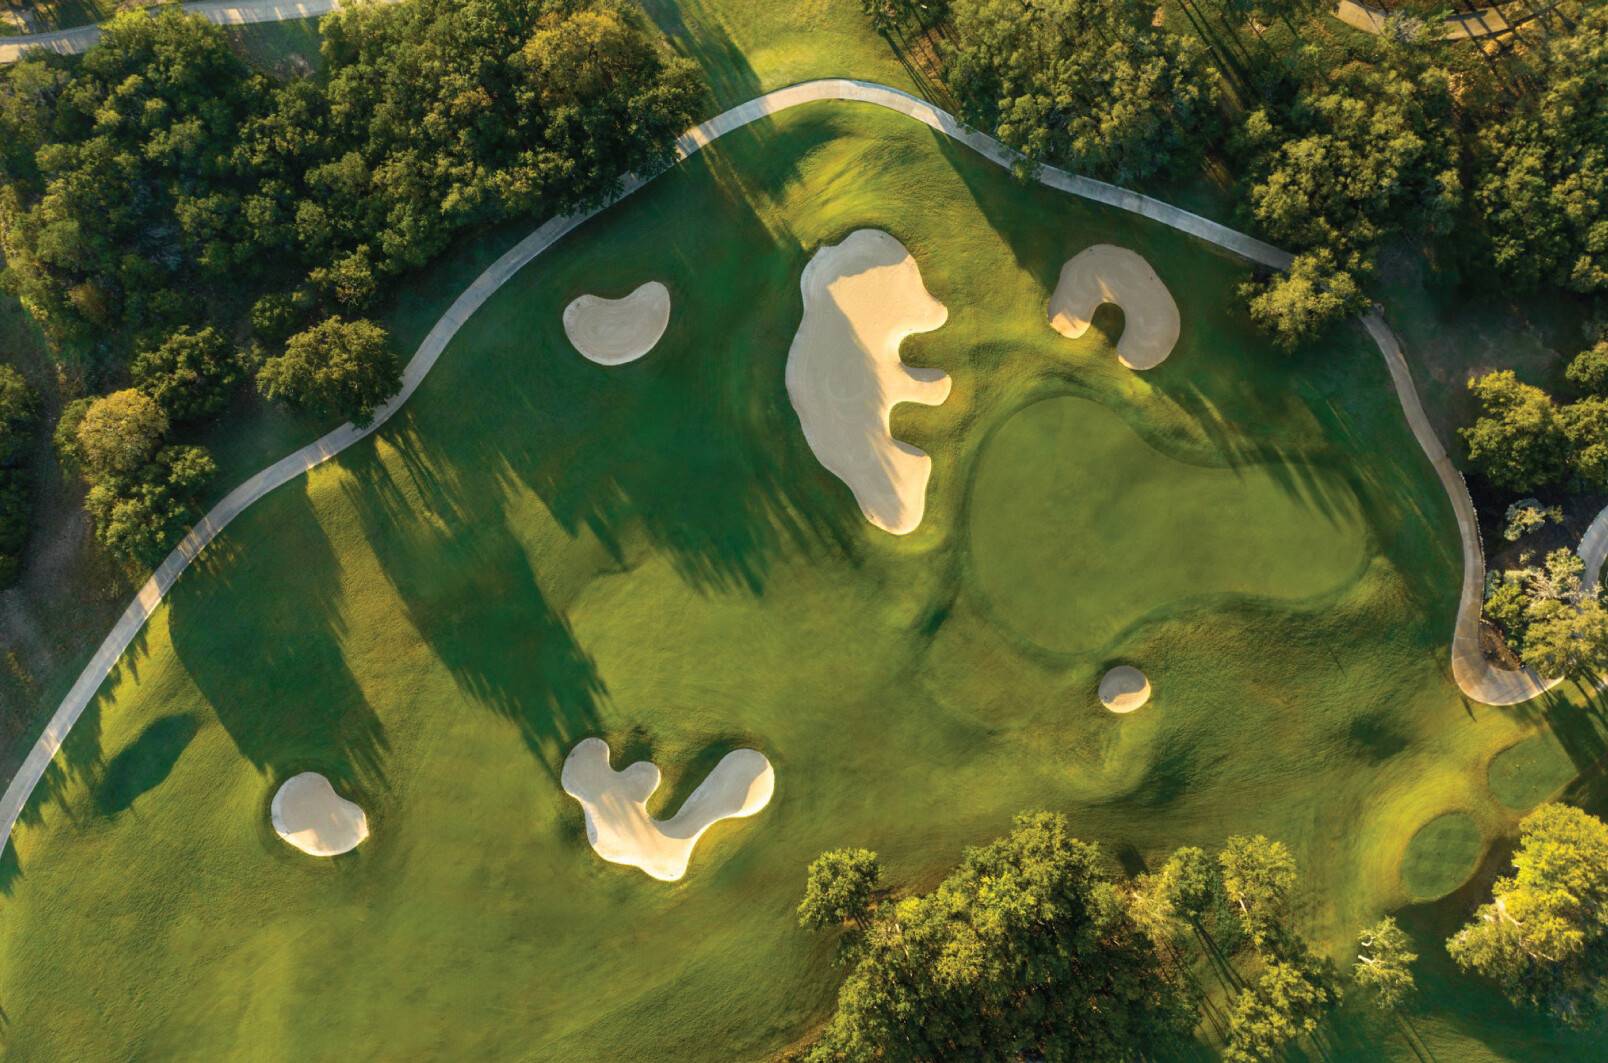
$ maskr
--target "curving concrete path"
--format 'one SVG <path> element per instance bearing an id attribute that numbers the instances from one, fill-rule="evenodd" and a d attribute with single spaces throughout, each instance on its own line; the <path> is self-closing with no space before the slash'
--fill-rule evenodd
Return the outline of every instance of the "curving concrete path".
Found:
<path id="1" fill-rule="evenodd" d="M 456 299 L 428 334 L 404 369 L 402 388 L 364 430 L 347 423 L 256 474 L 229 493 L 191 531 L 151 575 L 64 698 L 0 800 L 1 849 L 27 801 L 71 729 L 137 633 L 185 568 L 232 520 L 254 502 L 375 432 L 411 397 L 463 323 L 514 274 L 586 220 L 632 193 L 650 179 L 631 175 L 613 198 L 589 212 L 550 219 L 492 264 Z M 1471 499 L 1426 419 L 1397 340 L 1376 310 L 1362 321 L 1384 355 L 1410 426 L 1439 474 L 1456 511 L 1464 552 L 1464 579 L 1452 654 L 1453 676 L 1469 698 L 1502 706 L 1526 700 L 1546 687 L 1531 674 L 1494 669 L 1478 652 L 1478 625 L 1483 577 L 1483 557 Z M 869 104 L 902 113 L 966 145 L 1002 167 L 1010 167 L 1018 156 L 989 136 L 966 127 L 946 112 L 904 92 L 877 84 L 846 79 L 823 79 L 778 89 L 726 111 L 684 134 L 676 143 L 677 159 L 686 159 L 722 135 L 792 107 L 823 100 Z M 1145 195 L 1045 166 L 1035 178 L 1049 186 L 1150 219 L 1213 244 L 1257 264 L 1276 269 L 1288 268 L 1292 255 L 1264 242 Z M 1608 548 L 1608 523 L 1599 518 L 1602 544 Z"/>

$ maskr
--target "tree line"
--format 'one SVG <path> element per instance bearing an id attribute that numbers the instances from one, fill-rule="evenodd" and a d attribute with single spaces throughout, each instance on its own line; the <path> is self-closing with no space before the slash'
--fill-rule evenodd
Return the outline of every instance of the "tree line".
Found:
<path id="1" fill-rule="evenodd" d="M 1249 312 L 1283 344 L 1291 347 L 1367 304 L 1364 288 L 1383 242 L 1399 236 L 1429 246 L 1443 269 L 1472 280 L 1488 272 L 1506 286 L 1552 286 L 1587 294 L 1608 291 L 1608 100 L 1601 91 L 1601 71 L 1608 67 L 1608 7 L 1599 0 L 1565 0 L 1500 51 L 1435 42 L 1433 27 L 1408 17 L 1392 19 L 1381 37 L 1339 28 L 1328 4 L 1309 0 L 1183 0 L 1165 6 L 1125 0 L 861 0 L 874 26 L 894 42 L 924 35 L 936 40 L 940 80 L 962 119 L 1022 153 L 1024 170 L 1047 164 L 1127 185 L 1191 178 L 1208 159 L 1227 175 L 1242 223 L 1297 254 L 1293 268 L 1245 286 Z"/>
<path id="2" fill-rule="evenodd" d="M 367 316 L 387 279 L 430 262 L 462 231 L 521 217 L 538 219 L 587 207 L 614 193 L 624 175 L 662 167 L 705 96 L 694 64 L 671 56 L 638 7 L 623 0 L 413 0 L 402 5 L 352 4 L 322 21 L 324 75 L 277 84 L 239 59 L 218 27 L 174 9 L 118 16 L 80 59 L 28 58 L 0 74 L 0 287 L 17 297 L 40 325 L 66 378 L 90 392 L 70 407 L 54 433 L 61 459 L 85 477 L 99 537 L 109 549 L 151 565 L 187 524 L 188 503 L 216 469 L 204 449 L 165 442 L 180 426 L 217 417 L 245 381 L 271 401 L 365 425 L 399 388 L 402 361 L 384 330 Z"/>
<path id="3" fill-rule="evenodd" d="M 1046 812 L 1020 816 L 1008 836 L 965 852 L 961 864 L 930 893 L 902 896 L 884 884 L 877 854 L 853 849 L 828 851 L 810 865 L 798 917 L 802 929 L 838 935 L 838 962 L 846 971 L 832 1015 L 811 1045 L 790 1057 L 802 1063 L 942 1063 L 953 1060 L 1099 1063 L 1174 1057 L 1204 1030 L 1220 1043 L 1227 1063 L 1267 1063 L 1319 1031 L 1348 988 L 1385 1014 L 1415 1005 L 1413 940 L 1390 916 L 1363 930 L 1345 971 L 1324 956 L 1301 934 L 1296 916 L 1301 877 L 1288 847 L 1262 836 L 1230 838 L 1215 856 L 1195 847 L 1179 848 L 1156 871 L 1129 877 L 1112 872 L 1098 847 L 1075 839 L 1064 816 Z M 1462 970 L 1488 979 L 1515 1003 L 1580 1029 L 1599 1023 L 1608 1006 L 1608 825 L 1574 807 L 1544 804 L 1523 821 L 1511 876 L 1496 881 L 1491 900 L 1445 946 Z"/>

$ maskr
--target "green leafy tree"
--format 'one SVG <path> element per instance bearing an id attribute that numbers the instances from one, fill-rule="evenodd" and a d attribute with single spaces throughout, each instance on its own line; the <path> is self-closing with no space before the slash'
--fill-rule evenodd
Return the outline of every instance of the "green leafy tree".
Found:
<path id="1" fill-rule="evenodd" d="M 1315 1032 L 1328 1012 L 1340 1002 L 1340 990 L 1333 977 L 1320 966 L 1304 957 L 1268 963 L 1257 980 L 1238 996 L 1230 1012 L 1228 1041 L 1223 1055 L 1227 1063 L 1267 1063 L 1278 1058 L 1284 1047 L 1301 1037 Z"/>
<path id="2" fill-rule="evenodd" d="M 798 909 L 800 927 L 813 931 L 821 931 L 852 922 L 860 931 L 867 928 L 881 873 L 877 854 L 863 849 L 839 849 L 825 852 L 809 866 L 805 898 Z"/>
<path id="3" fill-rule="evenodd" d="M 1560 411 L 1564 433 L 1569 450 L 1569 462 L 1574 472 L 1591 491 L 1608 491 L 1608 398 L 1591 397 L 1563 406 Z"/>
<path id="4" fill-rule="evenodd" d="M 111 477 L 132 475 L 151 459 L 168 428 L 168 419 L 160 407 L 148 396 L 136 389 L 125 389 L 94 400 L 84 409 L 76 430 L 76 456 L 81 463 L 86 476 L 92 483 Z"/>
<path id="5" fill-rule="evenodd" d="M 1511 370 L 1500 370 L 1470 380 L 1467 386 L 1480 405 L 1481 413 L 1473 426 L 1459 431 L 1468 448 L 1470 464 L 1497 486 L 1520 492 L 1563 479 L 1567 470 L 1568 440 L 1562 415 L 1543 390 L 1520 382 Z"/>
<path id="6" fill-rule="evenodd" d="M 970 124 L 990 131 L 1034 165 L 1046 163 L 1124 183 L 1191 167 L 1202 131 L 1212 120 L 1211 79 L 1200 76 L 1200 54 L 1194 42 L 1154 26 L 1154 7 L 1135 0 L 1046 0 L 1026 5 L 1015 0 L 955 0 L 950 9 L 955 33 L 944 49 L 944 82 L 960 104 L 960 118 Z"/>
<path id="7" fill-rule="evenodd" d="M 1543 507 L 1537 498 L 1520 499 L 1508 506 L 1504 518 L 1504 538 L 1510 542 L 1515 542 L 1527 535 L 1541 529 L 1549 522 L 1561 524 L 1564 518 L 1561 506 Z"/>
<path id="8" fill-rule="evenodd" d="M 155 568 L 188 529 L 192 497 L 216 475 L 216 464 L 204 448 L 189 446 L 166 446 L 132 475 L 109 476 L 93 484 L 84 504 L 95 520 L 97 538 L 109 551 Z"/>
<path id="9" fill-rule="evenodd" d="M 815 1063 L 838 1060 L 943 1061 L 961 1058 L 1003 1062 L 1031 1058 L 1117 1063 L 1181 1046 L 1195 1025 L 1195 1003 L 1159 955 L 1155 943 L 1134 924 L 1120 889 L 1100 869 L 1097 849 L 1070 837 L 1063 817 L 1043 813 L 1019 817 L 1012 833 L 989 846 L 968 851 L 960 867 L 932 892 L 880 908 L 857 962 L 841 988 L 834 1014 L 809 1057 Z"/>
<path id="10" fill-rule="evenodd" d="M 253 331 L 264 340 L 275 343 L 284 341 L 296 331 L 296 327 L 301 318 L 301 312 L 290 296 L 278 293 L 269 293 L 256 300 L 250 312 L 250 320 Z"/>
<path id="11" fill-rule="evenodd" d="M 268 400 L 285 402 L 321 415 L 339 414 L 362 428 L 371 422 L 375 412 L 400 390 L 402 366 L 383 328 L 369 320 L 345 321 L 335 316 L 290 338 L 283 354 L 267 359 L 257 374 L 258 385 Z"/>
<path id="12" fill-rule="evenodd" d="M 1296 256 L 1290 268 L 1262 282 L 1249 282 L 1241 286 L 1240 294 L 1247 299 L 1251 318 L 1284 349 L 1291 350 L 1319 335 L 1330 325 L 1365 308 L 1367 301 L 1351 274 L 1335 267 L 1332 253 L 1317 251 Z"/>
<path id="13" fill-rule="evenodd" d="M 1595 676 L 1608 670 L 1608 612 L 1594 597 L 1572 604 L 1555 601 L 1532 603 L 1528 610 L 1521 657 L 1525 664 L 1541 675 L 1549 678 Z"/>
<path id="14" fill-rule="evenodd" d="M 1379 1008 L 1393 1013 L 1409 1001 L 1416 989 L 1416 983 L 1410 966 L 1419 957 L 1410 950 L 1410 941 L 1392 918 L 1387 917 L 1361 933 L 1359 940 L 1360 949 L 1353 974 L 1358 985 L 1372 993 L 1372 998 Z"/>
<path id="15" fill-rule="evenodd" d="M 172 421 L 192 420 L 215 413 L 223 407 L 240 376 L 239 360 L 225 338 L 209 326 L 197 332 L 182 327 L 160 345 L 146 349 L 137 356 L 131 367 L 135 384 L 158 404 Z"/>
<path id="16" fill-rule="evenodd" d="M 1220 880 L 1208 854 L 1197 846 L 1177 849 L 1166 861 L 1158 874 L 1159 884 L 1173 907 L 1183 916 L 1197 922 L 1212 906 Z"/>
<path id="17" fill-rule="evenodd" d="M 0 588 L 10 585 L 17 577 L 22 549 L 26 542 L 31 514 L 31 482 L 26 465 L 38 409 L 38 395 L 20 374 L 10 366 L 0 365 Z"/>
<path id="18" fill-rule="evenodd" d="M 1565 1024 L 1582 1028 L 1600 1020 L 1608 1009 L 1608 825 L 1577 808 L 1546 803 L 1527 816 L 1520 826 L 1520 842 L 1513 858 L 1514 875 L 1496 881 L 1492 903 L 1482 906 L 1471 921 L 1448 942 L 1448 950 L 1458 966 L 1492 979 L 1514 1003 L 1549 1014 Z"/>
<path id="19" fill-rule="evenodd" d="M 1604 340 L 1576 355 L 1566 368 L 1566 377 L 1575 387 L 1588 396 L 1608 397 L 1608 340 Z"/>
<path id="20" fill-rule="evenodd" d="M 1219 858 L 1226 895 L 1238 911 L 1245 930 L 1259 950 L 1276 943 L 1287 931 L 1291 912 L 1291 896 L 1298 880 L 1295 862 L 1287 847 L 1283 843 L 1258 835 L 1250 838 L 1239 836 L 1229 838 Z"/>

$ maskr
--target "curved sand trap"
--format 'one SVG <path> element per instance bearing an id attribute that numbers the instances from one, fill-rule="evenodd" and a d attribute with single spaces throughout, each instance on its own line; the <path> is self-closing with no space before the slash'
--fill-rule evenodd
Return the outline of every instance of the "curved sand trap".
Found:
<path id="1" fill-rule="evenodd" d="M 569 340 L 582 355 L 595 363 L 611 366 L 628 363 L 644 356 L 656 345 L 667 328 L 671 308 L 669 290 L 659 281 L 648 281 L 623 298 L 612 300 L 589 294 L 582 295 L 567 305 L 562 315 L 564 329 Z"/>
<path id="2" fill-rule="evenodd" d="M 951 381 L 943 371 L 908 367 L 899 358 L 899 345 L 905 336 L 938 328 L 947 320 L 947 309 L 927 293 L 914 260 L 898 240 L 878 230 L 857 230 L 838 245 L 822 247 L 808 263 L 802 275 L 803 319 L 791 345 L 786 370 L 786 388 L 810 447 L 822 465 L 848 485 L 867 520 L 894 535 L 912 532 L 922 520 L 931 460 L 923 451 L 892 438 L 889 423 L 890 408 L 904 401 L 938 406 L 948 397 Z"/>
<path id="3" fill-rule="evenodd" d="M 271 819 L 276 832 L 288 843 L 314 856 L 333 856 L 348 852 L 369 836 L 365 813 L 359 806 L 340 797 L 323 775 L 315 772 L 306 772 L 291 777 L 277 791 L 271 803 Z"/>
<path id="4" fill-rule="evenodd" d="M 1101 680 L 1098 689 L 1099 698 L 1107 709 L 1116 713 L 1129 713 L 1146 703 L 1152 691 L 1147 678 L 1139 669 L 1130 666 L 1122 665 L 1110 669 Z"/>
<path id="5" fill-rule="evenodd" d="M 1088 248 L 1065 263 L 1047 307 L 1051 326 L 1072 340 L 1084 335 L 1097 308 L 1105 302 L 1115 303 L 1124 311 L 1124 327 L 1116 347 L 1120 363 L 1134 370 L 1151 369 L 1166 359 L 1173 349 L 1181 332 L 1177 303 L 1145 258 L 1131 250 L 1102 243 Z"/>
<path id="6" fill-rule="evenodd" d="M 712 825 L 722 819 L 751 816 L 767 806 L 774 789 L 774 772 L 768 760 L 756 750 L 742 749 L 726 754 L 672 818 L 663 822 L 650 818 L 645 804 L 660 783 L 660 772 L 653 763 L 641 760 L 616 773 L 610 766 L 608 744 L 599 738 L 587 738 L 575 746 L 566 759 L 560 780 L 565 791 L 580 802 L 584 810 L 589 843 L 604 860 L 637 866 L 653 877 L 670 882 L 682 878 L 699 837 Z"/>

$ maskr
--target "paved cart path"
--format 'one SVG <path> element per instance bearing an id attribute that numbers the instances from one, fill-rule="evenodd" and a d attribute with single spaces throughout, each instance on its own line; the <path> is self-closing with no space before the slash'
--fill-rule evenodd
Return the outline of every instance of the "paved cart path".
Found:
<path id="1" fill-rule="evenodd" d="M 68 693 L 0 800 L 0 847 L 9 838 L 18 816 L 66 737 L 144 623 L 189 563 L 238 515 L 257 500 L 375 432 L 412 396 L 460 327 L 507 280 L 584 221 L 641 187 L 645 180 L 631 176 L 610 202 L 583 214 L 555 218 L 542 225 L 486 269 L 442 315 L 404 369 L 402 388 L 364 430 L 347 423 L 263 470 L 234 489 L 201 520 L 148 579 Z M 1452 653 L 1452 674 L 1467 697 L 1500 706 L 1526 700 L 1546 688 L 1532 673 L 1497 670 L 1477 652 L 1484 556 L 1471 498 L 1427 420 L 1397 340 L 1376 310 L 1362 321 L 1385 358 L 1410 427 L 1441 478 L 1456 514 L 1464 552 L 1464 577 Z M 874 105 L 902 113 L 968 146 L 1005 168 L 1015 162 L 1016 154 L 988 136 L 964 126 L 946 112 L 904 92 L 881 85 L 845 79 L 825 79 L 778 89 L 723 113 L 684 134 L 676 143 L 679 157 L 685 159 L 722 135 L 794 106 L 820 101 L 842 101 Z M 1293 256 L 1277 247 L 1147 196 L 1051 168 L 1042 168 L 1036 178 L 1048 186 L 1145 217 L 1212 243 L 1258 265 L 1287 269 Z M 1608 547 L 1608 524 L 1601 517 L 1588 536 L 1597 557 L 1587 559 L 1588 570 L 1599 570 Z"/>

